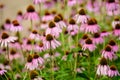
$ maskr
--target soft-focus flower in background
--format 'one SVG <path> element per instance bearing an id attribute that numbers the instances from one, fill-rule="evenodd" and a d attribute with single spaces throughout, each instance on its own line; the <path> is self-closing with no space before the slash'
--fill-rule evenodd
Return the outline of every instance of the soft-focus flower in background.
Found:
<path id="1" fill-rule="evenodd" d="M 79 29 L 79 28 L 74 19 L 70 19 L 69 22 L 67 29 L 68 33 L 73 36 L 74 35 L 76 35 L 78 33 Z"/>
<path id="2" fill-rule="evenodd" d="M 32 5 L 29 5 L 27 8 L 27 12 L 25 13 L 23 17 L 25 18 L 23 19 L 29 20 L 33 20 L 31 21 L 38 20 L 39 20 L 39 16 L 38 13 L 37 13 Z"/>
<path id="3" fill-rule="evenodd" d="M 106 59 L 113 60 L 117 58 L 116 54 L 114 52 L 110 46 L 108 44 L 102 52 L 102 57 L 104 57 Z"/>
<path id="4" fill-rule="evenodd" d="M 9 36 L 8 33 L 4 32 L 2 32 L 2 34 L 0 36 L 0 46 L 3 47 L 7 47 L 10 42 L 15 42 L 13 41 L 17 40 L 17 37 Z"/>
<path id="5" fill-rule="evenodd" d="M 109 67 L 111 68 L 108 70 L 108 75 L 109 77 L 120 76 L 120 74 L 117 69 L 116 66 L 113 65 Z"/>
<path id="6" fill-rule="evenodd" d="M 92 39 L 88 38 L 85 40 L 85 42 L 82 47 L 83 50 L 86 51 L 84 50 L 89 50 L 91 52 L 95 50 L 96 48 L 95 44 L 93 43 Z"/>
<path id="7" fill-rule="evenodd" d="M 96 74 L 99 75 L 104 75 L 102 76 L 107 75 L 108 75 L 109 65 L 108 67 L 107 60 L 105 58 L 101 58 L 100 63 L 97 68 Z"/>

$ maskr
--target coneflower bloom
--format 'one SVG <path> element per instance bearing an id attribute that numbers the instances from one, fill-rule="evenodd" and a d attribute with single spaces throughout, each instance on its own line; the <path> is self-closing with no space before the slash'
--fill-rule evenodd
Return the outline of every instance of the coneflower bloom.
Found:
<path id="1" fill-rule="evenodd" d="M 23 41 L 22 48 L 25 50 L 30 51 L 34 49 L 35 43 L 36 42 L 32 43 L 34 42 L 30 39 L 24 39 Z"/>
<path id="2" fill-rule="evenodd" d="M 89 50 L 91 52 L 95 50 L 96 48 L 95 44 L 93 44 L 93 41 L 89 38 L 88 37 L 85 41 L 85 44 L 83 44 L 82 49 L 83 50 Z"/>
<path id="3" fill-rule="evenodd" d="M 120 36 L 120 24 L 116 24 L 115 27 L 114 31 L 113 29 L 113 34 L 116 36 Z"/>
<path id="4" fill-rule="evenodd" d="M 84 9 L 80 9 L 78 13 L 79 14 L 76 14 L 74 18 L 75 18 L 76 22 L 77 23 L 81 23 L 82 24 L 87 23 L 89 16 L 88 18 L 88 14 L 87 16 L 86 13 Z"/>
<path id="5" fill-rule="evenodd" d="M 25 68 L 29 70 L 33 70 L 37 68 L 38 66 L 39 65 L 34 65 L 33 62 L 33 56 L 32 55 L 28 55 L 27 59 L 27 63 L 25 64 Z"/>
<path id="6" fill-rule="evenodd" d="M 111 16 L 113 15 L 117 15 L 120 14 L 120 12 L 119 8 L 120 8 L 119 4 L 114 1 L 116 0 L 108 0 L 106 4 L 106 6 L 107 14 Z"/>
<path id="7" fill-rule="evenodd" d="M 35 30 L 34 30 L 30 33 L 29 37 L 30 39 L 35 40 L 40 40 L 40 34 Z"/>
<path id="8" fill-rule="evenodd" d="M 70 19 L 69 24 L 67 28 L 68 33 L 73 36 L 74 35 L 76 35 L 78 33 L 79 29 L 79 28 L 74 19 Z"/>
<path id="9" fill-rule="evenodd" d="M 12 47 L 10 48 L 21 49 L 21 42 L 17 41 L 19 40 L 14 40 L 16 41 L 10 43 L 9 46 Z"/>
<path id="10" fill-rule="evenodd" d="M 106 37 L 110 35 L 110 32 L 108 32 L 104 30 L 103 30 L 100 35 L 102 36 L 100 37 Z"/>
<path id="11" fill-rule="evenodd" d="M 97 68 L 97 70 L 96 74 L 99 75 L 107 75 L 108 74 L 109 66 L 108 67 L 107 60 L 105 58 L 101 58 L 100 63 Z"/>
<path id="12" fill-rule="evenodd" d="M 51 34 L 47 34 L 46 36 L 46 40 L 43 42 L 45 45 L 46 50 L 47 49 L 51 49 L 49 48 L 54 49 L 60 46 L 62 44 L 54 38 Z"/>
<path id="13" fill-rule="evenodd" d="M 47 11 L 46 11 L 44 16 L 42 17 L 42 21 L 46 21 L 46 22 L 50 21 L 54 19 L 53 15 L 52 15 Z"/>
<path id="14" fill-rule="evenodd" d="M 21 54 L 17 52 L 13 49 L 11 49 L 9 54 L 9 58 L 10 60 L 17 59 L 21 57 L 20 55 Z"/>
<path id="15" fill-rule="evenodd" d="M 66 27 L 66 24 L 62 21 L 63 19 L 61 15 L 61 17 L 59 16 L 55 16 L 54 19 L 55 24 L 61 29 L 64 27 Z"/>
<path id="16" fill-rule="evenodd" d="M 4 47 L 0 49 L 0 54 L 2 54 L 6 52 L 7 48 L 5 47 Z"/>
<path id="17" fill-rule="evenodd" d="M 100 31 L 100 28 L 98 24 L 97 23 L 96 19 L 94 18 L 90 18 L 87 23 L 87 24 L 85 28 L 85 32 L 87 33 L 88 32 L 92 33 L 96 33 Z"/>
<path id="18" fill-rule="evenodd" d="M 82 37 L 81 41 L 80 39 L 80 44 L 83 45 L 85 44 L 85 40 L 90 37 L 86 34 L 85 33 Z"/>
<path id="19" fill-rule="evenodd" d="M 89 0 L 87 3 L 86 8 L 88 11 L 96 13 L 100 12 L 100 8 L 101 6 L 99 1 L 95 0 Z"/>
<path id="20" fill-rule="evenodd" d="M 93 43 L 97 44 L 101 44 L 105 41 L 104 40 L 101 36 L 100 33 L 94 33 L 93 37 L 92 40 L 93 38 Z"/>
<path id="21" fill-rule="evenodd" d="M 62 60 L 66 61 L 69 53 L 67 50 L 65 53 L 66 54 L 62 56 Z"/>
<path id="22" fill-rule="evenodd" d="M 36 79 L 39 80 L 39 79 L 37 79 L 39 74 L 36 70 L 32 70 L 32 71 L 31 70 L 29 75 L 30 75 L 30 78 L 31 80 L 36 80 Z M 41 80 L 41 79 L 40 79 Z"/>
<path id="23" fill-rule="evenodd" d="M 109 43 L 109 44 L 114 52 L 117 52 L 119 48 L 118 45 L 117 46 L 114 40 L 110 40 Z"/>
<path id="24" fill-rule="evenodd" d="M 2 47 L 4 47 L 2 46 L 7 47 L 10 42 L 15 42 L 13 41 L 17 40 L 17 37 L 10 36 L 5 32 L 3 32 L 0 36 L 0 46 Z"/>
<path id="25" fill-rule="evenodd" d="M 45 49 L 45 44 L 42 43 L 44 42 L 40 42 L 40 43 L 35 45 L 35 51 L 40 52 L 44 51 Z"/>
<path id="26" fill-rule="evenodd" d="M 10 29 L 12 24 L 10 20 L 11 19 L 6 19 L 5 24 L 4 22 L 4 27 L 7 31 L 8 30 Z"/>
<path id="27" fill-rule="evenodd" d="M 48 53 L 47 52 L 44 56 L 44 59 L 47 59 L 49 62 L 49 60 L 52 56 Z M 55 58 L 59 57 L 60 55 L 60 53 L 56 52 L 55 53 L 53 56 Z"/>
<path id="28" fill-rule="evenodd" d="M 4 75 L 7 71 L 3 69 L 0 68 L 0 75 Z"/>
<path id="29" fill-rule="evenodd" d="M 120 20 L 117 16 L 112 23 L 112 26 L 114 29 L 116 24 L 120 24 Z"/>
<path id="30" fill-rule="evenodd" d="M 113 65 L 109 67 L 111 68 L 108 70 L 108 75 L 109 77 L 120 76 L 120 75 L 116 67 L 116 66 Z"/>
<path id="31" fill-rule="evenodd" d="M 31 5 L 29 5 L 27 9 L 27 11 L 24 15 L 24 17 L 23 15 L 24 19 L 29 20 L 33 20 L 31 21 L 38 20 L 39 20 L 39 16 L 37 12 L 35 12 L 35 10 L 33 6 Z"/>
<path id="32" fill-rule="evenodd" d="M 20 22 L 23 20 L 23 15 L 22 11 L 18 11 L 16 18 L 17 21 Z"/>
<path id="33" fill-rule="evenodd" d="M 33 64 L 37 66 L 38 65 L 43 65 L 44 63 L 44 59 L 41 57 L 36 53 L 34 53 L 32 63 L 33 61 Z"/>
<path id="34" fill-rule="evenodd" d="M 44 30 L 48 28 L 48 25 L 46 21 L 42 21 L 40 27 L 40 29 L 44 29 Z"/>
<path id="35" fill-rule="evenodd" d="M 56 37 L 57 39 L 62 31 L 55 23 L 56 22 L 50 21 L 48 25 L 49 26 L 46 30 L 45 32 L 46 36 L 48 34 L 50 34 Z"/>
<path id="36" fill-rule="evenodd" d="M 8 60 L 4 60 L 3 64 L 4 68 L 4 69 L 9 70 L 11 70 L 12 69 L 10 65 L 10 62 Z"/>
<path id="37" fill-rule="evenodd" d="M 68 4 L 66 5 L 70 6 L 74 6 L 77 2 L 76 0 L 68 0 Z"/>
<path id="38" fill-rule="evenodd" d="M 43 7 L 44 9 L 48 9 L 52 8 L 55 4 L 54 5 L 54 1 L 45 0 Z"/>
<path id="39" fill-rule="evenodd" d="M 52 10 L 51 13 L 54 17 L 57 13 L 57 11 L 56 10 Z"/>
<path id="40" fill-rule="evenodd" d="M 12 23 L 11 28 L 10 26 L 10 31 L 17 32 L 22 31 L 23 27 L 21 26 L 17 20 L 14 20 Z"/>
<path id="41" fill-rule="evenodd" d="M 83 32 L 84 34 L 87 24 L 81 24 L 80 26 L 80 30 L 79 28 L 80 32 Z"/>
<path id="42" fill-rule="evenodd" d="M 60 17 L 60 23 L 59 21 L 60 25 L 60 29 L 61 28 L 65 27 L 65 29 L 67 25 L 66 24 L 62 15 L 63 14 L 60 14 L 56 15 Z"/>
<path id="43" fill-rule="evenodd" d="M 34 5 L 35 4 L 39 4 L 45 2 L 45 0 L 33 0 Z"/>
<path id="44" fill-rule="evenodd" d="M 117 58 L 116 54 L 114 52 L 110 46 L 108 44 L 102 52 L 102 57 L 104 57 L 106 59 L 112 60 Z"/>

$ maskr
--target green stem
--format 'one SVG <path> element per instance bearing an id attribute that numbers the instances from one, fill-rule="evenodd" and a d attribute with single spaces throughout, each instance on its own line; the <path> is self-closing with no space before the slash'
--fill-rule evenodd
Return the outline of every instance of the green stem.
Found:
<path id="1" fill-rule="evenodd" d="M 18 41 L 20 41 L 20 34 L 18 30 L 16 34 L 18 37 Z"/>
<path id="2" fill-rule="evenodd" d="M 75 54 L 74 57 L 75 55 L 75 59 L 74 72 L 74 80 L 76 80 L 76 75 L 77 71 L 76 73 L 77 64 L 77 60 L 78 47 L 78 36 L 79 30 L 76 36 L 76 44 L 77 52 L 76 50 L 77 53 L 73 53 Z"/>
<path id="3" fill-rule="evenodd" d="M 64 56 L 65 54 L 66 49 L 65 46 L 65 42 L 64 37 L 64 33 L 62 31 L 61 36 L 62 41 L 62 45 L 64 52 Z"/>
<path id="4" fill-rule="evenodd" d="M 75 55 L 75 59 L 74 70 L 74 80 L 76 80 L 76 76 L 77 72 L 76 73 L 77 63 L 77 53 L 73 54 Z"/>
<path id="5" fill-rule="evenodd" d="M 50 44 L 50 55 L 52 55 L 51 58 L 51 72 L 52 72 L 51 76 L 51 80 L 54 80 L 54 55 L 52 51 L 51 45 L 51 41 Z"/>
<path id="6" fill-rule="evenodd" d="M 23 80 L 25 80 L 27 76 L 27 72 L 26 71 L 24 78 L 23 76 Z"/>
<path id="7" fill-rule="evenodd" d="M 6 79 L 9 80 L 6 74 L 4 74 Z"/>
<path id="8" fill-rule="evenodd" d="M 90 65 L 91 67 L 90 58 L 90 52 L 88 50 L 88 74 L 90 77 Z"/>

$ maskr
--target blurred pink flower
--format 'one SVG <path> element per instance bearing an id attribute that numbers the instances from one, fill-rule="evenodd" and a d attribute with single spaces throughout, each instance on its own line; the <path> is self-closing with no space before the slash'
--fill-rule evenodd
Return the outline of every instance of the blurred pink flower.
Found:
<path id="1" fill-rule="evenodd" d="M 87 1 L 86 9 L 91 12 L 98 13 L 100 12 L 100 8 L 101 6 L 99 1 L 97 0 L 91 0 Z"/>
<path id="2" fill-rule="evenodd" d="M 117 52 L 119 49 L 118 45 L 116 44 L 114 40 L 110 40 L 109 43 L 109 44 L 114 52 Z"/>
<path id="3" fill-rule="evenodd" d="M 38 41 L 40 40 L 40 34 L 35 30 L 34 30 L 30 33 L 29 38 L 33 40 Z"/>
<path id="4" fill-rule="evenodd" d="M 46 21 L 42 21 L 41 26 L 40 24 L 40 29 L 44 29 L 44 30 L 48 28 L 48 23 Z"/>
<path id="5" fill-rule="evenodd" d="M 40 52 L 45 51 L 46 50 L 45 46 L 46 45 L 42 43 L 44 42 L 40 42 L 40 43 L 35 45 L 35 51 Z"/>
<path id="6" fill-rule="evenodd" d="M 44 16 L 42 17 L 42 21 L 46 21 L 46 22 L 50 21 L 54 19 L 53 15 L 52 15 L 47 11 L 46 11 Z"/>
<path id="7" fill-rule="evenodd" d="M 66 5 L 71 6 L 72 6 L 76 5 L 77 1 L 75 0 L 68 0 L 68 4 Z"/>
<path id="8" fill-rule="evenodd" d="M 96 19 L 94 18 L 90 18 L 88 21 L 88 22 L 85 28 L 85 33 L 89 32 L 92 33 L 96 33 L 100 31 L 100 28 L 98 24 L 97 23 Z"/>
<path id="9" fill-rule="evenodd" d="M 82 24 L 87 23 L 89 16 L 88 18 L 88 14 L 87 16 L 86 13 L 84 9 L 80 9 L 78 13 L 78 15 L 77 13 L 74 17 L 75 19 L 77 24 L 81 23 Z"/>
<path id="10" fill-rule="evenodd" d="M 120 24 L 120 20 L 117 16 L 114 20 L 113 22 L 112 20 L 112 27 L 115 28 L 116 24 Z"/>
<path id="11" fill-rule="evenodd" d="M 23 30 L 23 28 L 19 23 L 17 20 L 14 20 L 12 23 L 11 28 L 10 26 L 10 31 L 17 32 L 19 32 Z"/>
<path id="12" fill-rule="evenodd" d="M 23 15 L 24 19 L 29 20 L 33 20 L 31 21 L 38 20 L 39 20 L 39 16 L 37 12 L 35 12 L 35 10 L 33 6 L 31 5 L 29 5 L 27 9 L 27 11 L 24 15 L 24 17 Z"/>
<path id="13" fill-rule="evenodd" d="M 82 47 L 82 50 L 86 51 L 84 50 L 89 50 L 91 52 L 95 50 L 96 48 L 95 44 L 93 42 L 90 38 L 87 38 L 85 41 L 85 42 Z"/>
<path id="14" fill-rule="evenodd" d="M 44 63 L 44 59 L 41 57 L 36 53 L 34 53 L 32 62 L 33 62 L 34 65 L 43 65 Z"/>
<path id="15" fill-rule="evenodd" d="M 110 35 L 110 32 L 108 32 L 104 30 L 105 31 L 102 31 L 100 35 L 102 36 L 100 37 L 106 37 Z"/>
<path id="16" fill-rule="evenodd" d="M 104 50 L 102 52 L 102 57 L 104 57 L 106 59 L 113 60 L 117 58 L 116 54 L 114 52 L 110 46 L 108 46 L 110 45 L 106 46 Z"/>
<path id="17" fill-rule="evenodd" d="M 49 48 L 54 49 L 60 46 L 62 44 L 54 38 L 51 34 L 47 34 L 46 36 L 46 40 L 43 42 L 45 45 L 46 50 L 47 49 L 51 49 Z"/>
<path id="18" fill-rule="evenodd" d="M 9 54 L 9 58 L 10 60 L 17 59 L 21 57 L 20 53 L 17 52 L 13 49 L 12 48 Z"/>
<path id="19" fill-rule="evenodd" d="M 16 19 L 19 23 L 22 22 L 23 18 L 23 16 L 22 11 L 18 11 L 16 18 Z"/>
<path id="20" fill-rule="evenodd" d="M 32 55 L 28 55 L 27 59 L 27 63 L 25 64 L 25 68 L 29 70 L 33 70 L 37 68 L 38 66 L 39 65 L 34 65 L 33 63 L 33 59 Z"/>
<path id="21" fill-rule="evenodd" d="M 108 75 L 109 77 L 120 76 L 120 74 L 117 69 L 116 66 L 113 65 L 109 67 L 111 68 L 108 70 Z"/>
<path id="22" fill-rule="evenodd" d="M 7 71 L 3 69 L 0 68 L 0 75 L 4 75 Z"/>
<path id="23" fill-rule="evenodd" d="M 94 35 L 92 39 L 94 44 L 101 44 L 105 41 L 104 40 L 101 36 L 100 33 L 94 33 Z"/>
<path id="24" fill-rule="evenodd" d="M 81 41 L 79 41 L 81 45 L 84 45 L 85 44 L 85 40 L 90 37 L 86 34 L 84 34 L 80 40 Z"/>
<path id="25" fill-rule="evenodd" d="M 13 41 L 17 40 L 17 37 L 9 36 L 6 32 L 2 32 L 2 34 L 0 36 L 0 46 L 3 47 L 7 47 L 10 42 L 15 42 Z"/>
<path id="26" fill-rule="evenodd" d="M 62 31 L 59 27 L 59 26 L 55 24 L 56 23 L 52 21 L 50 22 L 49 22 L 48 26 L 50 26 L 46 29 L 45 33 L 46 35 L 49 34 L 53 35 L 54 37 L 58 38 L 60 34 Z"/>
<path id="27" fill-rule="evenodd" d="M 120 24 L 116 24 L 115 27 L 114 31 L 113 29 L 113 34 L 116 36 L 120 36 Z"/>
<path id="28" fill-rule="evenodd" d="M 25 50 L 30 51 L 34 49 L 34 44 L 36 43 L 32 43 L 34 42 L 30 39 L 23 39 L 22 49 Z"/>
<path id="29" fill-rule="evenodd" d="M 4 22 L 4 26 L 6 30 L 10 30 L 12 24 L 10 20 L 11 19 L 6 19 L 5 24 Z"/>
<path id="30" fill-rule="evenodd" d="M 35 4 L 39 4 L 45 2 L 47 0 L 33 0 L 34 5 Z"/>
<path id="31" fill-rule="evenodd" d="M 120 6 L 119 4 L 114 1 L 116 0 L 108 0 L 107 4 L 106 2 L 106 7 L 107 13 L 109 16 L 118 15 L 120 14 L 120 8 L 119 10 Z"/>
<path id="32" fill-rule="evenodd" d="M 79 28 L 74 19 L 71 19 L 69 22 L 69 24 L 67 28 L 68 33 L 73 36 L 74 35 L 76 35 L 78 33 L 79 29 Z"/>
<path id="33" fill-rule="evenodd" d="M 62 28 L 67 26 L 66 25 L 64 21 L 61 20 L 63 19 L 59 16 L 55 16 L 54 19 L 55 25 L 59 27 L 60 29 L 64 29 Z"/>
<path id="34" fill-rule="evenodd" d="M 97 68 L 96 74 L 99 75 L 107 75 L 108 74 L 109 66 L 108 67 L 107 60 L 104 58 L 103 57 L 100 61 L 100 63 Z"/>

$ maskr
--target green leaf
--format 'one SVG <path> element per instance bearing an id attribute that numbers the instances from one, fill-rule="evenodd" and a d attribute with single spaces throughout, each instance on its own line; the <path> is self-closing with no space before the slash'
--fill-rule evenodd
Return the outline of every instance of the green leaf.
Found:
<path id="1" fill-rule="evenodd" d="M 77 73 L 77 77 L 81 77 L 85 79 L 86 80 L 90 80 L 88 76 L 86 74 L 82 73 Z"/>

